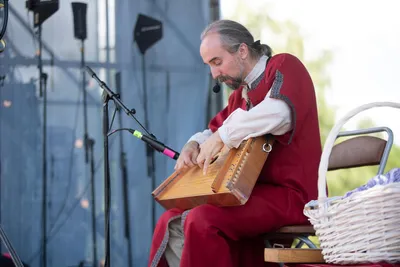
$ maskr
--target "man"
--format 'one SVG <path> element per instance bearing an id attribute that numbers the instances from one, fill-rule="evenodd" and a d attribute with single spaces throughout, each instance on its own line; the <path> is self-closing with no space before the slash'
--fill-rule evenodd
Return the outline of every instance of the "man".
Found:
<path id="1" fill-rule="evenodd" d="M 209 124 L 209 129 L 192 136 L 183 148 L 175 166 L 177 170 L 198 165 L 205 173 L 212 159 L 224 145 L 230 148 L 237 148 L 242 141 L 250 137 L 272 134 L 275 140 L 272 150 L 247 203 L 243 206 L 231 207 L 217 207 L 210 205 L 202 205 L 187 211 L 175 209 L 166 211 L 159 220 L 154 233 L 148 266 L 193 267 L 216 266 L 220 267 L 243 266 L 259 267 L 264 266 L 262 234 L 275 230 L 285 225 L 304 224 L 307 220 L 303 213 L 303 208 L 306 203 L 317 197 L 317 175 L 321 151 L 316 100 L 313 84 L 309 74 L 303 64 L 295 57 L 289 54 L 280 54 L 272 56 L 270 48 L 254 40 L 250 32 L 241 24 L 227 20 L 220 20 L 209 25 L 201 35 L 200 53 L 204 63 L 210 66 L 213 78 L 225 83 L 234 90 L 227 106 L 214 117 Z"/>

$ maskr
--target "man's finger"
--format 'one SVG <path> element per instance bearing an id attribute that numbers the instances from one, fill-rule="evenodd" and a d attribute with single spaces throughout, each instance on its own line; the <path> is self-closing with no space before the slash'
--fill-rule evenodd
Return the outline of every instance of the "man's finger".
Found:
<path id="1" fill-rule="evenodd" d="M 186 165 L 188 167 L 193 167 L 195 165 L 191 160 L 187 162 Z"/>
<path id="2" fill-rule="evenodd" d="M 181 154 L 178 158 L 175 165 L 175 169 L 180 168 L 182 164 L 184 161 L 183 157 L 185 156 Z"/>
<path id="3" fill-rule="evenodd" d="M 179 170 L 181 167 L 181 163 L 177 163 L 174 168 L 175 170 Z"/>
<path id="4" fill-rule="evenodd" d="M 204 160 L 201 160 L 197 159 L 197 163 L 200 168 L 202 169 L 204 165 Z"/>
<path id="5" fill-rule="evenodd" d="M 191 160 L 189 155 L 186 153 L 185 153 L 182 158 L 183 162 L 187 163 L 191 161 L 189 160 Z"/>
<path id="6" fill-rule="evenodd" d="M 206 158 L 205 162 L 204 163 L 203 170 L 203 174 L 206 175 L 207 174 L 207 170 L 210 163 L 210 158 Z"/>
<path id="7" fill-rule="evenodd" d="M 204 162 L 205 156 L 204 158 L 204 154 L 201 150 L 200 153 L 198 153 L 196 160 L 197 164 Z"/>
<path id="8" fill-rule="evenodd" d="M 185 168 L 185 160 L 182 158 L 178 158 L 176 165 L 175 171 L 176 170 L 182 170 L 180 169 Z"/>
<path id="9" fill-rule="evenodd" d="M 200 168 L 203 168 L 204 162 L 205 161 L 199 161 L 199 159 L 197 159 L 197 163 Z"/>
<path id="10" fill-rule="evenodd" d="M 199 151 L 195 151 L 197 152 L 193 152 L 192 154 L 191 161 L 194 163 L 192 164 L 197 164 L 197 158 L 199 154 Z"/>
<path id="11" fill-rule="evenodd" d="M 187 165 L 183 163 L 181 164 L 179 164 L 176 169 L 176 171 L 179 171 L 187 168 Z"/>
<path id="12" fill-rule="evenodd" d="M 174 167 L 175 171 L 178 167 L 179 165 L 180 167 L 181 161 L 180 159 L 182 158 L 178 158 L 176 163 Z"/>

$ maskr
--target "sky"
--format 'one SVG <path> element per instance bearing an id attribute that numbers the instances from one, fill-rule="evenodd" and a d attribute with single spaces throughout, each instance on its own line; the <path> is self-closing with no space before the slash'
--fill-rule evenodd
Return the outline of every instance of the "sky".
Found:
<path id="1" fill-rule="evenodd" d="M 400 102 L 400 19 L 398 19 L 400 8 L 400 1 L 390 0 L 374 0 L 329 1 L 319 0 L 247 0 L 248 5 L 255 9 L 267 4 L 266 13 L 276 20 L 290 20 L 296 23 L 305 39 L 305 50 L 306 56 L 311 57 L 321 50 L 328 49 L 333 52 L 333 61 L 329 67 L 331 78 L 331 86 L 328 91 L 326 97 L 329 104 L 335 106 L 337 120 L 341 118 L 351 110 L 360 106 L 371 102 L 382 101 Z M 371 117 L 377 126 L 389 126 L 394 132 L 396 144 L 400 144 L 400 126 L 400 109 L 385 107 L 377 107 L 362 112 L 351 119 L 343 126 L 347 129 L 355 129 L 357 120 L 366 117 Z M 221 14 L 222 18 L 232 13 L 238 0 L 221 0 Z"/>

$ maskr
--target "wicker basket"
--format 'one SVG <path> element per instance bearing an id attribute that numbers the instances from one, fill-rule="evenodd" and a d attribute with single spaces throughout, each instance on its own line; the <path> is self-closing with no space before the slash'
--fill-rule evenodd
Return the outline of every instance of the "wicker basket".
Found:
<path id="1" fill-rule="evenodd" d="M 400 182 L 383 185 L 378 185 L 363 191 L 356 192 L 346 197 L 334 197 L 328 198 L 326 194 L 326 176 L 330 154 L 338 134 L 344 123 L 360 112 L 375 107 L 387 107 L 400 108 L 400 103 L 386 102 L 374 102 L 359 107 L 351 111 L 334 126 L 328 136 L 323 151 L 319 167 L 318 190 L 318 199 L 310 202 L 304 207 L 304 214 L 308 217 L 316 232 L 324 258 L 327 263 L 342 264 L 353 264 L 387 262 L 389 263 L 400 262 Z"/>

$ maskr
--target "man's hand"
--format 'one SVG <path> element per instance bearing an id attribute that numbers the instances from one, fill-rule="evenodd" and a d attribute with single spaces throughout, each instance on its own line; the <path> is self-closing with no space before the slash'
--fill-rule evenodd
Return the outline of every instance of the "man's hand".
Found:
<path id="1" fill-rule="evenodd" d="M 177 171 L 182 170 L 182 169 L 191 167 L 197 164 L 197 163 L 196 159 L 199 154 L 200 150 L 199 149 L 199 144 L 195 141 L 189 141 L 182 149 L 180 155 L 177 160 L 177 162 L 174 168 Z"/>
<path id="2" fill-rule="evenodd" d="M 204 176 L 207 172 L 208 166 L 209 166 L 211 162 L 214 158 L 221 150 L 223 148 L 224 144 L 219 135 L 218 131 L 217 131 L 211 135 L 205 142 L 200 145 L 200 152 L 197 158 L 197 163 L 201 169 L 202 167 L 203 169 Z"/>

